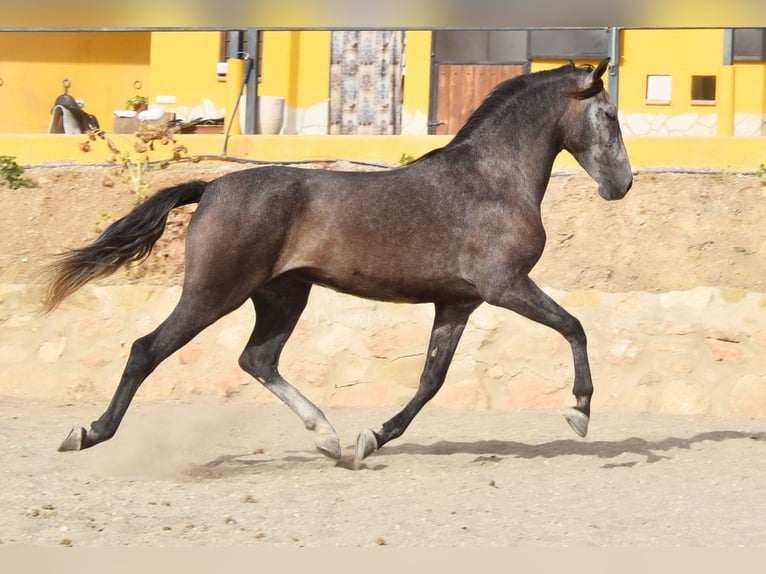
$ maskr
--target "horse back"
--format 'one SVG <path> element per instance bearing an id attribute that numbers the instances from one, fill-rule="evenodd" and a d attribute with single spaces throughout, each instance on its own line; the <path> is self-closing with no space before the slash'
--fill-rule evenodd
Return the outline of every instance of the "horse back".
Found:
<path id="1" fill-rule="evenodd" d="M 237 258 L 236 264 L 267 268 L 271 277 L 288 274 L 356 295 L 390 300 L 409 301 L 432 300 L 432 292 L 443 291 L 446 285 L 460 297 L 468 297 L 472 288 L 461 275 L 466 211 L 464 205 L 459 205 L 459 194 L 445 195 L 438 182 L 407 168 L 373 172 L 330 171 L 276 166 L 268 166 L 228 174 L 211 183 L 198 208 L 190 233 L 205 235 L 205 245 L 226 245 L 226 258 Z"/>

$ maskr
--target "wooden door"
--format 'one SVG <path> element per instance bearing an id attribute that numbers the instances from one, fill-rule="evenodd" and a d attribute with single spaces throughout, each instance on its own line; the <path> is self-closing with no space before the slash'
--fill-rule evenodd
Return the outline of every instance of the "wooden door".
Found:
<path id="1" fill-rule="evenodd" d="M 454 135 L 495 86 L 503 81 L 524 74 L 524 65 L 480 64 L 437 64 L 437 71 L 436 116 L 432 124 L 434 128 L 432 133 L 443 135 Z"/>

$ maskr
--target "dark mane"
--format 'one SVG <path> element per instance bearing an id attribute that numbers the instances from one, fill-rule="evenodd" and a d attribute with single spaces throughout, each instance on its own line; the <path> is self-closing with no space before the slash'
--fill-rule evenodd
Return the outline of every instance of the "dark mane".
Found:
<path id="1" fill-rule="evenodd" d="M 605 89 L 602 79 L 599 78 L 583 89 L 570 91 L 566 92 L 568 96 L 580 100 L 588 99 L 598 94 Z"/>
<path id="2" fill-rule="evenodd" d="M 531 91 L 536 91 L 542 86 L 558 81 L 567 76 L 580 76 L 584 74 L 590 74 L 594 68 L 590 65 L 578 67 L 571 63 L 554 69 L 541 71 L 530 74 L 525 74 L 504 81 L 496 86 L 466 121 L 448 145 L 458 144 L 470 138 L 479 126 L 498 114 L 504 114 L 511 107 L 515 106 L 519 98 Z M 567 96 L 581 100 L 587 99 L 596 95 L 604 89 L 603 81 L 599 78 L 586 88 L 570 89 L 563 91 Z M 443 148 L 438 148 L 428 152 L 410 163 L 415 163 L 439 153 Z"/>

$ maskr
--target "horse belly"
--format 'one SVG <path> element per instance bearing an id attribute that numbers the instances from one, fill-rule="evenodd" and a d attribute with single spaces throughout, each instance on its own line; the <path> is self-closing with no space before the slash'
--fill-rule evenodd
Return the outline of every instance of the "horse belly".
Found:
<path id="1" fill-rule="evenodd" d="M 446 302 L 450 301 L 459 302 L 478 299 L 478 294 L 474 286 L 458 276 L 440 276 L 425 274 L 412 275 L 401 273 L 387 274 L 358 271 L 342 272 L 333 272 L 329 269 L 305 268 L 293 272 L 307 280 L 343 293 L 374 300 L 402 303 Z"/>

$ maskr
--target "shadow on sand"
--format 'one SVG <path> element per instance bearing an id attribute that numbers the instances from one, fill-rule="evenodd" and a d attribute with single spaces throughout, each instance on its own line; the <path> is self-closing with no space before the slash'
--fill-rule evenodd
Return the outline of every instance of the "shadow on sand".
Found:
<path id="1" fill-rule="evenodd" d="M 693 445 L 708 441 L 719 442 L 734 440 L 757 440 L 766 438 L 766 433 L 758 433 L 735 431 L 712 431 L 698 434 L 688 438 L 670 437 L 655 441 L 634 437 L 619 441 L 585 441 L 569 439 L 536 444 L 497 440 L 467 442 L 441 441 L 428 445 L 407 444 L 387 447 L 385 451 L 387 455 L 407 454 L 412 455 L 435 455 L 472 454 L 484 460 L 491 456 L 495 459 L 509 456 L 523 459 L 548 458 L 573 455 L 610 459 L 625 454 L 632 454 L 646 457 L 646 463 L 652 463 L 672 457 L 662 454 L 675 449 L 690 449 Z"/>
<path id="2" fill-rule="evenodd" d="M 766 440 L 766 433 L 758 433 L 735 431 L 712 431 L 697 434 L 688 438 L 672 437 L 654 441 L 633 437 L 618 441 L 605 441 L 557 440 L 545 443 L 531 444 L 513 441 L 491 440 L 466 442 L 450 441 L 441 441 L 430 444 L 415 444 L 411 443 L 383 447 L 379 455 L 373 454 L 361 468 L 368 470 L 381 470 L 387 467 L 378 457 L 407 455 L 424 456 L 465 454 L 477 456 L 473 462 L 499 462 L 505 457 L 528 459 L 542 458 L 549 459 L 564 456 L 580 456 L 610 459 L 629 454 L 645 457 L 646 464 L 673 458 L 668 453 L 674 449 L 688 450 L 694 445 L 708 441 L 719 442 L 738 440 Z M 277 471 L 297 465 L 327 461 L 321 454 L 306 452 L 273 458 L 265 458 L 257 454 L 223 455 L 207 463 L 188 468 L 189 478 L 202 479 L 223 478 L 247 472 L 266 470 Z M 634 467 L 638 461 L 603 464 L 604 468 Z M 343 459 L 335 465 L 342 468 L 351 468 L 350 457 L 344 455 Z"/>

